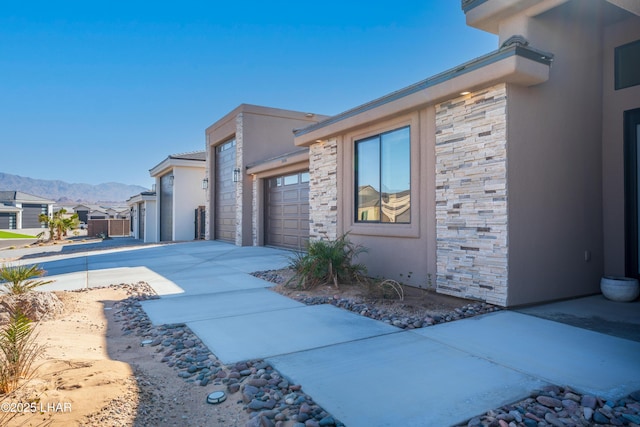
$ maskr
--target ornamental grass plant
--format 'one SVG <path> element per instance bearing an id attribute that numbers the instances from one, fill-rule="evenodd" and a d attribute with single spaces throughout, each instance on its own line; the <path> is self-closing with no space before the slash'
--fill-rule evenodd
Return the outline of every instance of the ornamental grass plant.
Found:
<path id="1" fill-rule="evenodd" d="M 307 252 L 299 252 L 290 257 L 289 267 L 294 270 L 295 274 L 286 284 L 290 285 L 293 281 L 300 289 L 310 289 L 319 285 L 330 284 L 337 288 L 340 283 L 351 283 L 360 281 L 366 273 L 366 265 L 354 262 L 357 257 L 369 250 L 361 245 L 354 244 L 349 239 L 346 233 L 335 240 L 315 240 L 307 242 Z"/>

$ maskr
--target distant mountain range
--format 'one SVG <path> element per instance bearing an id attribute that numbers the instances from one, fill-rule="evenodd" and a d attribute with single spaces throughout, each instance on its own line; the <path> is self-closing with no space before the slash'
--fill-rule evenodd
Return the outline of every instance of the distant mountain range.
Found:
<path id="1" fill-rule="evenodd" d="M 148 189 L 140 186 L 112 182 L 97 185 L 85 184 L 73 184 L 58 180 L 46 180 L 29 178 L 0 172 L 0 190 L 13 191 L 19 191 L 53 200 L 60 204 L 89 203 L 98 203 L 123 204 L 130 197 Z"/>

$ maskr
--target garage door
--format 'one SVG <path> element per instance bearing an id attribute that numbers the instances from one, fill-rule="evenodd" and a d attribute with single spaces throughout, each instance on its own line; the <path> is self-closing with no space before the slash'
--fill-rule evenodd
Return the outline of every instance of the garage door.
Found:
<path id="1" fill-rule="evenodd" d="M 304 249 L 309 235 L 309 172 L 302 172 L 268 179 L 268 185 L 266 185 L 265 234 L 265 244 L 275 246 L 292 249 Z"/>
<path id="2" fill-rule="evenodd" d="M 45 204 L 23 204 L 22 206 L 23 210 L 22 215 L 22 228 L 46 228 L 45 224 L 40 222 L 39 217 L 42 214 L 48 214 L 48 206 Z"/>
<path id="3" fill-rule="evenodd" d="M 235 183 L 233 181 L 233 175 L 236 162 L 236 141 L 233 140 L 216 147 L 215 211 L 215 239 L 232 242 L 235 242 L 236 232 L 236 227 L 235 225 L 236 217 Z"/>

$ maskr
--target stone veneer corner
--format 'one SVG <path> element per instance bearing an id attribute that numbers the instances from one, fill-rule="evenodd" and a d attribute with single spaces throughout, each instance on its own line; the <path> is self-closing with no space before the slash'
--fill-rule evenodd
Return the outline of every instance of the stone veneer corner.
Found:
<path id="1" fill-rule="evenodd" d="M 245 176 L 241 174 L 241 179 L 235 184 L 236 210 L 235 231 L 236 229 L 235 244 L 242 247 L 242 235 L 243 231 L 242 227 L 243 213 L 243 180 Z M 236 133 L 235 137 L 236 143 L 236 163 L 235 168 L 239 168 L 241 171 L 244 170 L 243 165 L 243 114 L 239 113 L 236 117 Z"/>
<path id="2" fill-rule="evenodd" d="M 311 145 L 309 153 L 309 163 L 310 183 L 309 196 L 310 218 L 310 232 L 309 236 L 311 240 L 335 240 L 337 236 L 337 219 L 338 213 L 337 202 L 338 185 L 337 180 L 338 158 L 337 139 L 333 139 Z"/>
<path id="3" fill-rule="evenodd" d="M 507 95 L 505 83 L 436 105 L 436 213 L 437 267 L 436 282 L 438 292 L 462 297 L 482 300 L 496 305 L 505 306 L 507 301 L 508 259 L 507 175 L 506 117 Z"/>

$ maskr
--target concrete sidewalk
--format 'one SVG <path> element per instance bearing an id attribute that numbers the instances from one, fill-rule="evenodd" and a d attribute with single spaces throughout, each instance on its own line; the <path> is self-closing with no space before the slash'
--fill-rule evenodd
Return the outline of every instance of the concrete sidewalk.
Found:
<path id="1" fill-rule="evenodd" d="M 411 331 L 406 331 L 330 306 L 305 306 L 267 289 L 271 284 L 246 273 L 253 271 L 280 268 L 287 264 L 288 252 L 264 247 L 239 247 L 219 242 L 194 242 L 131 250 L 113 250 L 106 253 L 62 256 L 50 260 L 42 259 L 42 264 L 57 280 L 49 289 L 70 289 L 146 280 L 163 298 L 144 302 L 143 306 L 154 323 L 186 323 L 224 363 L 262 357 L 293 382 L 301 384 L 317 403 L 348 426 L 444 426 L 461 422 L 490 409 L 519 400 L 545 384 L 568 385 L 580 392 L 588 392 L 607 398 L 618 398 L 640 388 L 640 343 L 555 322 L 526 314 L 506 311 Z"/>

